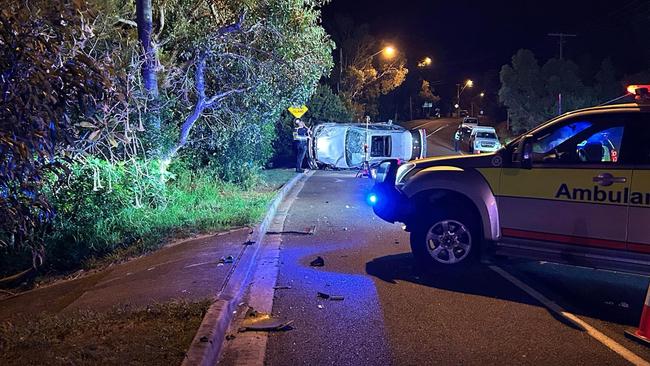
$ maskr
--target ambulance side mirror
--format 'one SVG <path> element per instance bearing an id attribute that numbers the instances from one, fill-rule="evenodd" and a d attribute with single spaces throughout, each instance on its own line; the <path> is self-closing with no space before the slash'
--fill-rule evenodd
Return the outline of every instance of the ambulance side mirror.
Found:
<path id="1" fill-rule="evenodd" d="M 532 165 L 533 155 L 532 151 L 533 139 L 533 135 L 526 135 L 521 141 L 519 145 L 518 151 L 520 152 L 520 163 L 522 169 L 532 169 Z"/>

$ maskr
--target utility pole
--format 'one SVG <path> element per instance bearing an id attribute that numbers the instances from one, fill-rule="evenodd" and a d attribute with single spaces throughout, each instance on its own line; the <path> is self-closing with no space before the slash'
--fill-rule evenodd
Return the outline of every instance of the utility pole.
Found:
<path id="1" fill-rule="evenodd" d="M 577 35 L 575 34 L 557 33 L 549 33 L 548 36 L 554 37 L 558 37 L 559 39 L 559 59 L 563 61 L 563 47 L 565 42 L 565 38 L 570 37 L 577 37 Z M 558 95 L 558 115 L 561 115 L 563 110 L 562 105 L 562 95 L 560 92 Z"/>
<path id="2" fill-rule="evenodd" d="M 558 37 L 559 39 L 559 56 L 560 60 L 563 60 L 563 46 L 565 42 L 565 38 L 568 37 L 577 37 L 577 35 L 576 34 L 556 33 L 549 33 L 548 36 L 554 37 Z"/>

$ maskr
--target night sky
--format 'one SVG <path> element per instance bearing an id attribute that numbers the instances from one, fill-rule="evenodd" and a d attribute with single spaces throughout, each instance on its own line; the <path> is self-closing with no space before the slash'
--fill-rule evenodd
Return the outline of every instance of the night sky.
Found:
<path id="1" fill-rule="evenodd" d="M 585 74 L 596 74 L 604 57 L 611 57 L 621 76 L 638 72 L 650 68 L 650 0 L 590 1 L 555 0 L 545 1 L 469 1 L 403 0 L 399 1 L 373 0 L 334 0 L 322 10 L 325 28 L 330 28 L 334 18 L 342 14 L 350 16 L 358 24 L 366 23 L 370 25 L 372 34 L 383 41 L 393 43 L 409 59 L 409 69 L 414 70 L 417 60 L 429 55 L 434 61 L 434 67 L 427 71 L 426 79 L 442 82 L 438 87 L 443 90 L 451 90 L 459 80 L 470 78 L 481 80 L 487 74 L 498 75 L 501 66 L 509 62 L 513 54 L 520 48 L 532 49 L 542 63 L 552 57 L 557 57 L 559 53 L 558 39 L 547 36 L 548 33 L 574 33 L 579 37 L 567 39 L 564 50 L 565 57 L 578 63 Z M 491 89 L 498 89 L 498 85 L 490 85 Z"/>

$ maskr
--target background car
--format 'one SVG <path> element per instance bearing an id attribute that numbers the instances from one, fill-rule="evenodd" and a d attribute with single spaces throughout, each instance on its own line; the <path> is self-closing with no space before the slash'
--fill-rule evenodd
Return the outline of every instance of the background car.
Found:
<path id="1" fill-rule="evenodd" d="M 481 126 L 472 128 L 470 135 L 468 147 L 470 153 L 493 152 L 499 150 L 502 146 L 495 130 L 493 127 L 485 127 Z"/>
<path id="2" fill-rule="evenodd" d="M 367 157 L 364 146 L 369 143 L 368 158 L 370 165 L 375 165 L 389 158 L 407 160 L 420 159 L 426 157 L 426 133 L 425 129 L 409 130 L 397 125 L 380 123 L 364 124 L 326 123 L 315 126 L 313 133 L 312 145 L 309 152 L 312 160 L 320 167 L 328 167 L 345 169 L 350 168 L 360 168 Z"/>

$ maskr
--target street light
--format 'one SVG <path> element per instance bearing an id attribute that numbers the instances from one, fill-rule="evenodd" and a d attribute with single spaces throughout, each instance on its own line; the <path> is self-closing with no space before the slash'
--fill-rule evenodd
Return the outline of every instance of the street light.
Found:
<path id="1" fill-rule="evenodd" d="M 387 46 L 373 54 L 369 57 L 370 59 L 382 53 L 383 53 L 384 57 L 389 58 L 393 58 L 397 52 L 397 51 L 394 47 L 390 46 Z"/>
<path id="2" fill-rule="evenodd" d="M 425 57 L 418 65 L 418 67 L 422 68 L 430 66 L 432 63 L 432 59 L 429 57 Z"/>
<path id="3" fill-rule="evenodd" d="M 483 92 L 481 92 L 480 95 L 481 98 L 485 97 L 485 93 Z"/>
<path id="4" fill-rule="evenodd" d="M 457 105 L 460 106 L 460 97 L 463 92 L 467 87 L 471 88 L 475 85 L 474 84 L 473 80 L 469 79 L 464 83 L 461 90 L 461 83 L 457 84 Z M 460 117 L 460 109 L 458 112 L 458 113 Z M 458 106 L 457 109 L 459 108 Z"/>

